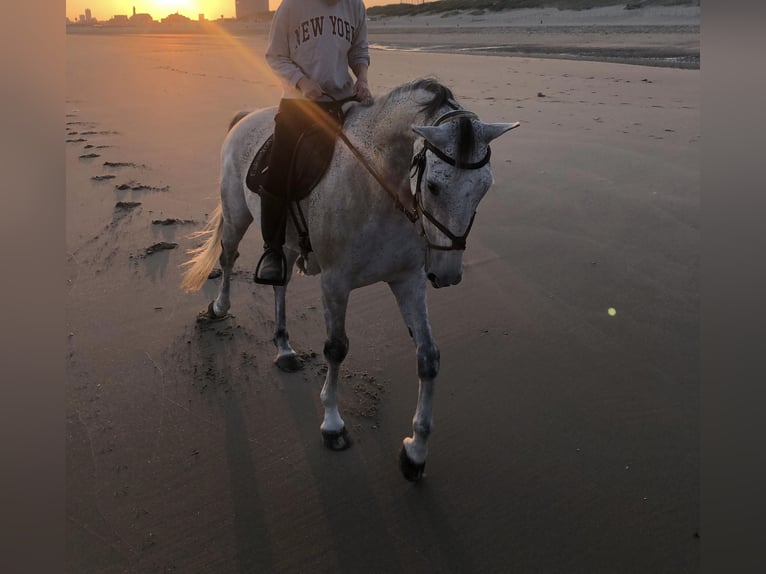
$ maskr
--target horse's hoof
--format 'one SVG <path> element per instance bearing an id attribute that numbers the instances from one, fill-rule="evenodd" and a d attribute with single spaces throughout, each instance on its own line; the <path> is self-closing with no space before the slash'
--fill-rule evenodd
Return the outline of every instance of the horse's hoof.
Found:
<path id="1" fill-rule="evenodd" d="M 303 367 L 303 362 L 298 356 L 294 354 L 286 355 L 278 356 L 274 361 L 277 366 L 281 370 L 285 372 L 295 372 L 301 370 Z"/>
<path id="2" fill-rule="evenodd" d="M 416 482 L 420 480 L 424 474 L 425 462 L 418 464 L 413 462 L 409 457 L 404 446 L 402 446 L 399 455 L 399 462 L 402 473 L 407 480 L 412 482 Z"/>
<path id="3" fill-rule="evenodd" d="M 214 309 L 214 301 L 211 301 L 206 309 L 198 313 L 197 318 L 197 323 L 211 323 L 221 321 L 231 316 L 227 313 L 221 316 L 216 316 Z"/>
<path id="4" fill-rule="evenodd" d="M 340 431 L 322 431 L 324 445 L 329 449 L 335 451 L 340 451 L 348 449 L 353 444 L 344 426 Z"/>

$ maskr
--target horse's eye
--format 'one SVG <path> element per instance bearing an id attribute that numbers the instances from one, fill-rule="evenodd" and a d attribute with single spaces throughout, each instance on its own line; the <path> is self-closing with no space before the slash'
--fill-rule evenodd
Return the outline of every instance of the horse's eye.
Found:
<path id="1" fill-rule="evenodd" d="M 436 183 L 432 182 L 428 182 L 427 187 L 429 191 L 430 192 L 434 195 L 439 195 L 439 187 Z"/>

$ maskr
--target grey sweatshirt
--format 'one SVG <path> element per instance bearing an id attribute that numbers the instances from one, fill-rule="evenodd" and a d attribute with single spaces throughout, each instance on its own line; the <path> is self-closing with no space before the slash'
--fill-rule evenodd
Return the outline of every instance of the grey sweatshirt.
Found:
<path id="1" fill-rule="evenodd" d="M 362 0 L 339 0 L 335 3 L 324 0 L 283 0 L 276 12 L 272 23 L 266 55 L 266 61 L 283 82 L 284 98 L 303 98 L 297 87 L 298 81 L 305 76 L 320 84 L 325 92 L 338 99 L 352 96 L 354 81 L 349 70 L 358 64 L 369 64 L 366 18 L 366 10 Z"/>

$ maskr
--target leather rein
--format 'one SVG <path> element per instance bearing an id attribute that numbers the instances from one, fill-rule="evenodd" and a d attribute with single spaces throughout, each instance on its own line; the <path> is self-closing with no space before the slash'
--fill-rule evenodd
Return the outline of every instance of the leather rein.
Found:
<path id="1" fill-rule="evenodd" d="M 455 235 L 430 212 L 424 207 L 421 190 L 423 177 L 426 169 L 426 152 L 430 151 L 439 159 L 459 169 L 478 169 L 489 163 L 491 152 L 489 145 L 483 159 L 477 162 L 469 163 L 460 162 L 450 157 L 426 140 L 422 149 L 412 158 L 411 169 L 411 177 L 417 177 L 414 210 L 403 204 L 397 192 L 391 188 L 385 180 L 373 167 L 361 153 L 352 143 L 341 128 L 338 132 L 338 136 L 357 159 L 394 201 L 396 207 L 414 224 L 420 217 L 420 213 L 452 241 L 450 246 L 444 246 L 432 243 L 421 222 L 421 235 L 425 238 L 428 248 L 447 251 L 466 249 L 466 240 L 474 221 L 476 212 L 472 216 L 471 220 L 464 234 L 460 236 Z M 438 117 L 432 126 L 437 126 L 451 120 L 461 118 L 478 119 L 477 114 L 456 107 Z"/>

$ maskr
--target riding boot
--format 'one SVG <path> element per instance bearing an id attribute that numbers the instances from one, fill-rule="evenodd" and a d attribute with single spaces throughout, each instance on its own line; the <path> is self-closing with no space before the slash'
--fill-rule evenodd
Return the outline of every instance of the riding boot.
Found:
<path id="1" fill-rule="evenodd" d="M 254 277 L 254 282 L 259 284 L 276 285 L 285 285 L 287 273 L 286 259 L 282 248 L 285 240 L 285 231 L 287 211 L 287 206 L 284 200 L 263 194 L 261 198 L 261 222 L 262 234 L 265 241 L 264 252 L 257 265 Z"/>

